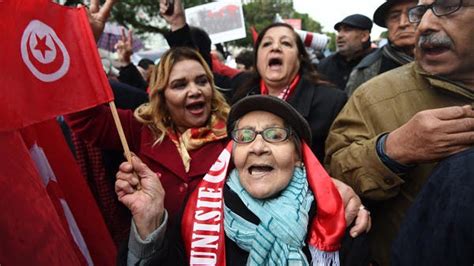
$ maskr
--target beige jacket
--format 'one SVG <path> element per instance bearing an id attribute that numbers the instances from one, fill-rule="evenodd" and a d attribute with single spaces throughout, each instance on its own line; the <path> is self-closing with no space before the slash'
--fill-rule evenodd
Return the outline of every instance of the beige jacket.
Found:
<path id="1" fill-rule="evenodd" d="M 382 265 L 388 265 L 391 242 L 395 237 L 406 210 L 411 204 L 433 168 L 435 164 L 420 164 L 404 176 L 398 176 L 389 170 L 380 160 L 376 153 L 375 146 L 376 141 L 382 133 L 389 132 L 399 127 L 405 123 L 416 113 L 423 110 L 459 105 L 472 104 L 474 100 L 474 92 L 462 86 L 425 73 L 414 63 L 411 63 L 376 77 L 365 83 L 354 93 L 333 124 L 326 142 L 326 165 L 333 177 L 338 178 L 350 185 L 362 198 L 371 202 L 373 226 L 370 234 L 373 256 Z"/>

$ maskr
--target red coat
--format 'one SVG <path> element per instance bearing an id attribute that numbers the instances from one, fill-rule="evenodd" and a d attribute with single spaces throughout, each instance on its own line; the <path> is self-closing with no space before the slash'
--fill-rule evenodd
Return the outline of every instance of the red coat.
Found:
<path id="1" fill-rule="evenodd" d="M 220 153 L 225 147 L 227 139 L 223 139 L 206 144 L 196 150 L 188 152 L 192 158 L 189 172 L 186 174 L 182 160 L 174 143 L 166 136 L 162 143 L 153 146 L 154 138 L 150 129 L 137 121 L 133 116 L 133 112 L 129 110 L 118 110 L 120 119 L 131 151 L 138 155 L 150 169 L 161 174 L 161 181 L 166 193 L 164 205 L 170 216 L 170 222 L 174 224 L 177 215 L 181 212 L 186 198 L 195 188 L 201 179 L 208 171 L 217 158 Z M 69 125 L 74 132 L 86 140 L 101 148 L 110 149 L 123 150 L 120 141 L 109 107 L 103 106 L 98 106 L 98 107 L 74 114 L 68 115 L 66 119 Z"/>

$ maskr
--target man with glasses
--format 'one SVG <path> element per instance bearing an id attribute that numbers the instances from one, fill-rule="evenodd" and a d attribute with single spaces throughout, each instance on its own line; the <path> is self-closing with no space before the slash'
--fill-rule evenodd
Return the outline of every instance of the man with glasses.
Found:
<path id="1" fill-rule="evenodd" d="M 374 23 L 381 27 L 387 28 L 388 36 L 388 43 L 381 48 L 365 57 L 352 71 L 345 89 L 349 96 L 363 83 L 380 74 L 413 61 L 413 57 L 415 42 L 415 28 L 414 24 L 410 23 L 408 17 L 408 10 L 416 5 L 417 0 L 388 0 L 376 9 L 373 19 Z"/>
<path id="2" fill-rule="evenodd" d="M 409 10 L 409 20 L 416 24 L 415 63 L 411 63 L 378 76 L 363 84 L 352 96 L 333 124 L 326 142 L 326 163 L 332 176 L 339 178 L 352 186 L 361 197 L 371 202 L 371 211 L 373 215 L 373 229 L 370 234 L 371 248 L 374 260 L 381 265 L 389 265 L 390 248 L 406 212 L 431 173 L 435 164 L 449 156 L 474 146 L 474 112 L 472 104 L 474 100 L 474 16 L 473 1 L 446 1 L 420 0 L 419 5 Z"/>

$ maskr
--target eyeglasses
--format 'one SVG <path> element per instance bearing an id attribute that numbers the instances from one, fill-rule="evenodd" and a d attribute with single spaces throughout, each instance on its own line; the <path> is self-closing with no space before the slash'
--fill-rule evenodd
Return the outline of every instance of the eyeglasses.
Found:
<path id="1" fill-rule="evenodd" d="M 429 5 L 418 5 L 409 9 L 408 14 L 409 21 L 412 23 L 419 23 L 424 15 L 428 9 L 431 9 L 434 14 L 439 17 L 448 15 L 453 13 L 459 10 L 463 5 L 463 0 L 437 0 Z M 463 6 L 471 6 L 466 4 Z"/>
<path id="2" fill-rule="evenodd" d="M 278 127 L 270 127 L 261 131 L 257 131 L 253 129 L 248 128 L 238 129 L 233 130 L 231 134 L 232 138 L 236 143 L 243 144 L 247 144 L 253 142 L 259 133 L 265 141 L 271 143 L 275 143 L 282 142 L 288 139 L 291 133 L 290 129 Z"/>

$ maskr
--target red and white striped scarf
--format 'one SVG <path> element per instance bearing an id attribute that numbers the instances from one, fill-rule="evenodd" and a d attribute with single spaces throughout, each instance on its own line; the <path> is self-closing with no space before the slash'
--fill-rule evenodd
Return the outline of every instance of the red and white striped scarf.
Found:
<path id="1" fill-rule="evenodd" d="M 293 93 L 296 87 L 300 80 L 300 76 L 298 73 L 296 76 L 290 84 L 281 92 L 280 93 L 277 97 L 285 101 L 287 101 L 288 97 Z M 260 93 L 263 95 L 269 95 L 269 91 L 266 85 L 263 80 L 264 79 L 261 79 L 260 84 Z"/>

